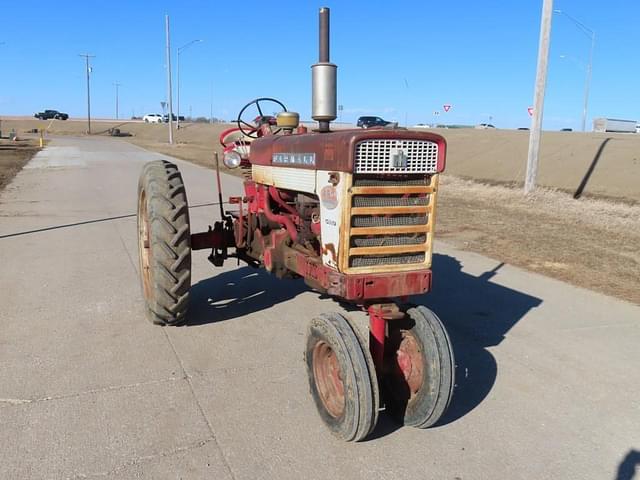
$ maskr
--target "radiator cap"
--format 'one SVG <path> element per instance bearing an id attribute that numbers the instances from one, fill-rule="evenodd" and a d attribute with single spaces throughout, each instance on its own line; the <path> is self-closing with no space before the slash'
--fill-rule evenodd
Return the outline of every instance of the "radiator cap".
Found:
<path id="1" fill-rule="evenodd" d="M 287 112 L 282 112 L 278 113 L 277 117 L 277 127 L 285 129 L 295 129 L 299 124 L 299 114 L 295 112 L 285 111 Z"/>

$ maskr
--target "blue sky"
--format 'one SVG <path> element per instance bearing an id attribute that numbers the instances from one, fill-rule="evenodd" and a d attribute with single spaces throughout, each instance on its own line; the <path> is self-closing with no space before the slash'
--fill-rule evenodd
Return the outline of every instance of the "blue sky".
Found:
<path id="1" fill-rule="evenodd" d="M 499 127 L 510 128 L 530 125 L 527 108 L 532 102 L 542 1 L 363 1 L 247 1 L 237 4 L 210 1 L 33 1 L 23 2 L 0 1 L 0 115 L 32 114 L 45 108 L 59 109 L 73 116 L 86 116 L 84 61 L 78 54 L 88 52 L 97 56 L 92 61 L 92 116 L 112 118 L 115 114 L 115 81 L 120 82 L 120 118 L 161 111 L 160 103 L 166 97 L 164 14 L 171 17 L 174 77 L 175 88 L 175 49 L 195 39 L 204 40 L 181 53 L 181 114 L 208 117 L 212 105 L 214 116 L 230 120 L 247 101 L 259 96 L 274 96 L 305 118 L 310 118 L 310 67 L 317 59 L 317 11 L 320 6 L 332 7 L 331 60 L 338 65 L 338 102 L 344 106 L 342 120 L 353 121 L 360 115 L 375 114 L 407 124 L 433 122 L 433 111 L 440 111 L 439 123 L 472 124 L 489 121 Z M 588 0 L 555 0 L 554 8 L 567 12 L 597 33 L 588 120 L 598 116 L 640 120 L 640 59 L 637 27 L 640 23 L 640 1 L 624 0 L 605 3 Z M 544 123 L 546 129 L 580 128 L 586 65 L 591 41 L 564 15 L 554 15 Z M 441 105 L 453 105 L 445 115 Z"/>

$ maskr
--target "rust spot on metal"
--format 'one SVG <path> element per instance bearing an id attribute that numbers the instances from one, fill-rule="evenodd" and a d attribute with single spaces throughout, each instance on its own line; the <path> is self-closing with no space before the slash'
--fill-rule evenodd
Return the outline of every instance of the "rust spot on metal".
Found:
<path id="1" fill-rule="evenodd" d="M 337 264 L 337 255 L 335 247 L 332 243 L 329 243 L 322 246 L 322 254 L 325 255 L 330 254 L 333 262 Z"/>
<path id="2" fill-rule="evenodd" d="M 324 153 L 324 157 L 326 161 L 334 161 L 335 153 L 334 147 L 333 144 L 326 144 L 325 146 Z"/>

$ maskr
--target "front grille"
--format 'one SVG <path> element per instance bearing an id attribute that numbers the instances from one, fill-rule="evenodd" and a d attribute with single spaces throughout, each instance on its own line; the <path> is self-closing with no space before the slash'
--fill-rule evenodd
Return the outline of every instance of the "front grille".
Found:
<path id="1" fill-rule="evenodd" d="M 432 174 L 437 172 L 438 145 L 434 142 L 423 140 L 381 139 L 369 139 L 356 143 L 355 160 L 355 173 L 392 173 L 409 173 Z"/>
<path id="2" fill-rule="evenodd" d="M 432 224 L 431 219 L 434 205 L 436 177 L 411 175 L 398 175 L 376 176 L 354 175 L 353 184 L 350 190 L 350 199 L 351 213 L 349 221 L 349 238 L 346 268 L 366 268 L 372 271 L 385 271 L 389 265 L 396 269 L 406 265 L 408 270 L 425 266 L 430 260 Z"/>

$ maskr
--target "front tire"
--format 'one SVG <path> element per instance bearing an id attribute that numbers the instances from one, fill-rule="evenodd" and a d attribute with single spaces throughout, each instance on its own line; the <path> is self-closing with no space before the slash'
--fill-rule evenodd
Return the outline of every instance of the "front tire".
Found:
<path id="1" fill-rule="evenodd" d="M 446 331 L 439 318 L 430 310 L 423 306 L 408 309 L 406 318 L 387 322 L 389 334 L 385 348 L 385 372 L 383 384 L 387 409 L 391 415 L 403 425 L 421 428 L 427 428 L 435 424 L 445 412 L 452 398 L 455 381 L 454 374 L 455 365 L 452 346 Z"/>
<path id="2" fill-rule="evenodd" d="M 344 316 L 336 313 L 322 315 L 312 320 L 308 330 L 305 358 L 307 367 L 310 390 L 320 416 L 324 423 L 335 436 L 344 441 L 359 441 L 365 438 L 374 428 L 378 417 L 379 397 L 373 362 L 362 340 Z"/>
<path id="3" fill-rule="evenodd" d="M 160 325 L 175 325 L 184 322 L 188 307 L 191 272 L 190 224 L 186 192 L 181 175 L 176 165 L 166 161 L 158 160 L 146 164 L 141 172 L 138 189 L 138 240 L 141 284 L 145 302 L 147 316 L 152 323 Z"/>

